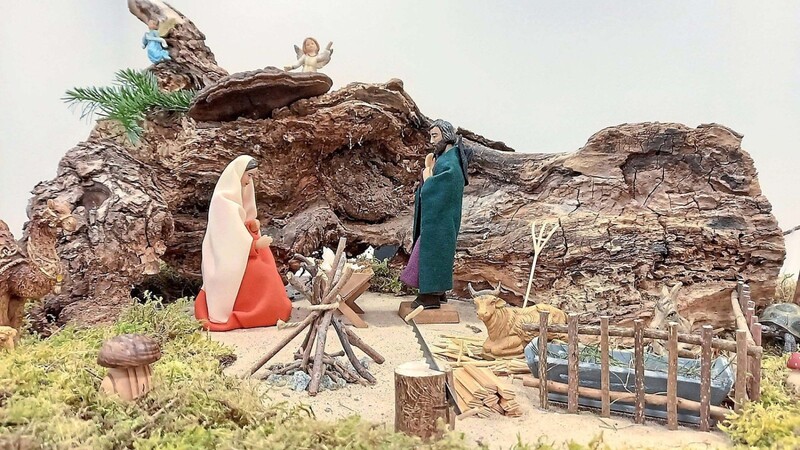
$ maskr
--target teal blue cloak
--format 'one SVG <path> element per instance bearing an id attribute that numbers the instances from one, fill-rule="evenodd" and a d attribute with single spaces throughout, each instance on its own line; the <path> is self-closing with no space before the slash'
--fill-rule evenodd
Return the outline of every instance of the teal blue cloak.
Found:
<path id="1" fill-rule="evenodd" d="M 459 148 L 454 146 L 437 158 L 432 174 L 416 192 L 413 235 L 415 244 L 419 245 L 419 292 L 424 293 L 444 292 L 453 288 L 453 269 L 457 238 L 460 227 L 462 208 L 462 199 L 466 179 L 462 166 Z"/>

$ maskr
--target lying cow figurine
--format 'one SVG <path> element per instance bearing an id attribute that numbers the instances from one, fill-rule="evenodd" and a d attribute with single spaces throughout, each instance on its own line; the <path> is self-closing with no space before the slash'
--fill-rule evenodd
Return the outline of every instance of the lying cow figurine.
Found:
<path id="1" fill-rule="evenodd" d="M 539 312 L 544 311 L 549 312 L 548 324 L 567 324 L 567 316 L 563 311 L 550 305 L 540 304 L 524 308 L 509 307 L 504 300 L 498 297 L 500 290 L 500 283 L 494 290 L 475 291 L 469 283 L 468 288 L 476 306 L 478 318 L 482 320 L 486 326 L 488 333 L 488 337 L 483 346 L 484 353 L 496 357 L 516 356 L 522 354 L 525 347 L 538 333 L 523 330 L 522 324 L 539 324 Z"/>

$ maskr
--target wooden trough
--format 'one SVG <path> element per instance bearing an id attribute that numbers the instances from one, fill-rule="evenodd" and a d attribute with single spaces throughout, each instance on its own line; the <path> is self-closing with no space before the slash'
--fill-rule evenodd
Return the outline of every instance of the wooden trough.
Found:
<path id="1" fill-rule="evenodd" d="M 685 334 L 677 332 L 677 323 L 671 322 L 667 331 L 644 328 L 644 320 L 635 320 L 633 329 L 609 326 L 609 316 L 602 316 L 600 326 L 578 325 L 578 314 L 568 314 L 568 325 L 547 325 L 548 313 L 544 310 L 540 315 L 540 323 L 524 325 L 525 330 L 539 332 L 536 348 L 539 361 L 548 361 L 548 364 L 538 364 L 537 380 L 526 376 L 523 380 L 525 385 L 539 387 L 541 408 L 548 409 L 549 393 L 566 395 L 568 412 L 577 414 L 579 397 L 600 401 L 601 416 L 610 417 L 611 402 L 633 402 L 635 423 L 644 423 L 646 405 L 665 406 L 668 429 L 676 429 L 678 425 L 678 409 L 698 412 L 700 430 L 708 431 L 713 420 L 723 419 L 730 409 L 711 405 L 711 387 L 712 349 L 727 351 L 736 354 L 736 373 L 734 387 L 734 402 L 737 412 L 748 398 L 755 400 L 760 399 L 761 359 L 761 326 L 753 312 L 753 304 L 750 300 L 749 287 L 740 283 L 733 301 L 734 312 L 742 315 L 748 329 L 741 327 L 736 331 L 736 341 L 712 337 L 712 326 L 705 325 L 699 334 Z M 610 387 L 609 336 L 634 338 L 634 352 L 631 360 L 635 382 L 633 392 L 612 391 Z M 683 398 L 678 395 L 678 343 L 700 345 L 699 401 Z M 668 352 L 667 388 L 665 393 L 647 393 L 645 387 L 645 339 L 665 341 Z M 600 336 L 600 389 L 581 385 L 579 366 L 579 338 L 581 336 Z M 558 382 L 548 379 L 548 367 L 552 367 L 548 360 L 548 333 L 558 333 L 567 334 L 567 383 Z"/>

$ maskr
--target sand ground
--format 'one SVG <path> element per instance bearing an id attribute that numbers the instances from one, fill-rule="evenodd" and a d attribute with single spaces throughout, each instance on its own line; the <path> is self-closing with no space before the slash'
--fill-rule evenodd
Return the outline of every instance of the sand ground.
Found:
<path id="1" fill-rule="evenodd" d="M 512 418 L 495 415 L 489 418 L 467 418 L 456 422 L 456 431 L 464 433 L 468 442 L 485 444 L 494 449 L 508 449 L 517 442 L 517 434 L 525 442 L 534 442 L 546 435 L 546 441 L 560 443 L 571 439 L 584 445 L 602 432 L 604 442 L 614 448 L 651 448 L 655 449 L 698 448 L 730 448 L 729 440 L 719 431 L 707 433 L 686 426 L 670 432 L 660 423 L 652 421 L 643 425 L 636 425 L 626 417 L 619 416 L 603 419 L 588 410 L 572 415 L 556 407 L 544 412 L 538 408 L 538 389 L 523 387 L 520 381 L 515 381 L 514 385 L 523 413 L 522 417 Z M 405 362 L 423 359 L 412 329 L 397 314 L 399 303 L 413 298 L 366 293 L 357 302 L 365 311 L 363 317 L 370 325 L 365 329 L 355 329 L 358 335 L 387 359 L 383 365 L 371 364 L 369 369 L 378 381 L 374 386 L 349 385 L 344 389 L 321 392 L 313 398 L 305 392 L 295 392 L 287 387 L 271 387 L 268 393 L 272 400 L 306 404 L 312 408 L 319 420 L 334 420 L 356 414 L 368 421 L 382 423 L 392 429 L 394 422 L 394 367 Z M 210 334 L 213 339 L 233 347 L 239 359 L 225 371 L 232 375 L 241 376 L 289 331 L 272 327 Z M 418 325 L 427 341 L 431 343 L 441 334 L 473 336 L 486 336 L 485 328 L 476 316 L 471 302 L 450 300 L 460 313 L 461 323 L 442 325 Z M 268 363 L 290 362 L 304 335 L 305 331 Z M 307 315 L 306 302 L 296 302 L 291 321 L 301 320 Z M 338 339 L 332 329 L 328 336 L 328 353 L 341 350 Z M 475 333 L 467 325 L 478 326 L 483 332 Z M 265 372 L 262 368 L 255 376 L 263 376 Z M 357 355 L 364 356 L 356 348 Z"/>

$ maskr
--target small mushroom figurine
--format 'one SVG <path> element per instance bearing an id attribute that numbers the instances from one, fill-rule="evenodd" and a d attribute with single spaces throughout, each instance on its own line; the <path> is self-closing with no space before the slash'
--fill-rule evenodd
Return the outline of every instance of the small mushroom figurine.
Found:
<path id="1" fill-rule="evenodd" d="M 128 334 L 115 337 L 105 342 L 100 350 L 97 361 L 99 365 L 109 368 L 108 374 L 101 383 L 101 389 L 108 394 L 117 394 L 124 400 L 133 400 L 146 393 L 151 389 L 151 377 L 152 373 L 150 364 L 160 359 L 161 355 L 160 345 L 153 339 L 147 336 L 136 334 Z"/>

